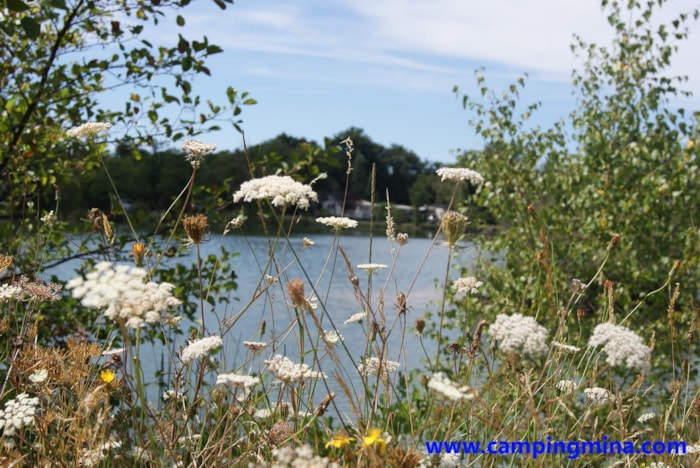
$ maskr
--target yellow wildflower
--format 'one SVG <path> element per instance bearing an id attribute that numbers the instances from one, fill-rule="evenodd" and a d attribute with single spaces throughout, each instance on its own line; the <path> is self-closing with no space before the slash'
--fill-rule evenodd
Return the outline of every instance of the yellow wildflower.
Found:
<path id="1" fill-rule="evenodd" d="M 325 443 L 325 448 L 333 447 L 337 448 L 341 448 L 351 443 L 354 439 L 350 437 L 347 437 L 342 434 L 335 434 L 332 439 Z"/>
<path id="2" fill-rule="evenodd" d="M 362 440 L 363 447 L 374 445 L 378 446 L 381 451 L 386 447 L 386 443 L 384 439 L 380 438 L 382 432 L 381 429 L 375 428 L 370 430 L 369 428 L 368 435 L 364 436 Z"/>
<path id="3" fill-rule="evenodd" d="M 100 377 L 102 381 L 108 384 L 112 382 L 114 380 L 115 376 L 115 372 L 109 369 L 105 369 L 101 371 L 100 372 Z"/>

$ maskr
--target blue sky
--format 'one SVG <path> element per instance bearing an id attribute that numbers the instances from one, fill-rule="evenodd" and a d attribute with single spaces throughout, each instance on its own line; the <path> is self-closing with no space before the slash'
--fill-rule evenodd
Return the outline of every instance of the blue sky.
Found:
<path id="1" fill-rule="evenodd" d="M 299 0 L 295 2 L 240 0 L 222 12 L 210 1 L 200 0 L 185 10 L 187 36 L 193 38 L 202 33 L 225 50 L 210 62 L 213 77 L 198 78 L 194 83 L 195 92 L 223 104 L 224 90 L 229 85 L 248 92 L 259 104 L 245 107 L 241 117 L 249 146 L 283 133 L 321 141 L 351 126 L 361 127 L 374 140 L 384 145 L 398 143 L 416 152 L 421 158 L 447 163 L 454 162 L 454 150 L 480 148 L 481 143 L 468 124 L 469 116 L 451 90 L 456 84 L 464 91 L 474 91 L 474 70 L 482 67 L 492 89 L 502 90 L 526 71 L 529 75 L 522 102 L 542 102 L 542 108 L 533 121 L 544 126 L 567 115 L 574 107 L 570 71 L 581 63 L 570 51 L 574 32 L 590 43 L 608 44 L 613 37 L 597 0 L 365 0 Z M 690 76 L 686 89 L 700 91 L 700 65 L 696 53 L 700 48 L 698 24 L 693 23 L 689 40 L 683 43 L 671 72 Z M 220 132 L 203 136 L 204 141 L 216 143 L 220 149 L 241 148 L 241 136 L 233 129 L 226 128 Z M 694 1 L 675 0 L 663 10 L 661 18 L 669 18 L 674 12 L 691 10 Z M 173 18 L 167 18 L 158 29 L 158 35 L 172 38 L 178 31 Z M 685 107 L 698 108 L 696 99 Z"/>

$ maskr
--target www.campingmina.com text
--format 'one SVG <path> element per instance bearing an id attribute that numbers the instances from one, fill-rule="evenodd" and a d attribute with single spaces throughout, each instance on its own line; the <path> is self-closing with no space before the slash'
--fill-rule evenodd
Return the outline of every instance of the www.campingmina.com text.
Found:
<path id="1" fill-rule="evenodd" d="M 457 454 L 477 454 L 510 455 L 521 454 L 530 455 L 534 460 L 543 455 L 550 455 L 561 454 L 566 455 L 570 459 L 575 459 L 582 455 L 605 454 L 620 454 L 624 455 L 639 454 L 653 455 L 670 454 L 686 454 L 686 441 L 641 441 L 637 443 L 630 441 L 613 441 L 604 436 L 599 440 L 595 441 L 553 441 L 550 436 L 544 441 L 492 441 L 487 443 L 459 441 L 426 441 L 425 443 L 428 454 L 452 453 Z"/>

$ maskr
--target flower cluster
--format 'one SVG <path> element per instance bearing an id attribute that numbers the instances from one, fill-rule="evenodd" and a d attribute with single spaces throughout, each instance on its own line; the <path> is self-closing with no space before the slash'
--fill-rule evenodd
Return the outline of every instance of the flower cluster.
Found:
<path id="1" fill-rule="evenodd" d="M 111 126 L 111 124 L 107 123 L 89 122 L 73 128 L 66 131 L 67 135 L 72 138 L 89 137 L 93 137 L 99 132 L 108 130 Z"/>
<path id="2" fill-rule="evenodd" d="M 322 333 L 322 339 L 327 343 L 331 345 L 334 345 L 344 340 L 342 335 L 337 332 L 336 330 L 332 330 L 328 331 L 324 330 Z"/>
<path id="3" fill-rule="evenodd" d="M 233 197 L 234 202 L 244 201 L 249 202 L 257 200 L 271 200 L 272 205 L 278 207 L 282 207 L 290 205 L 294 205 L 301 209 L 308 209 L 310 205 L 309 201 L 318 201 L 317 195 L 309 185 L 305 185 L 298 182 L 288 176 L 280 176 L 272 175 L 261 178 L 253 179 L 243 183 Z"/>
<path id="4" fill-rule="evenodd" d="M 273 449 L 272 452 L 274 459 L 273 467 L 317 467 L 338 466 L 334 463 L 330 464 L 328 459 L 314 455 L 313 449 L 307 444 L 294 448 L 288 445 Z"/>
<path id="5" fill-rule="evenodd" d="M 496 320 L 489 328 L 488 332 L 491 337 L 496 340 L 500 349 L 507 353 L 521 352 L 533 356 L 540 356 L 546 353 L 548 349 L 546 342 L 547 336 L 547 331 L 544 327 L 537 323 L 533 317 L 525 316 L 521 314 L 514 314 L 510 316 L 503 314 L 498 314 Z"/>
<path id="6" fill-rule="evenodd" d="M 313 371 L 307 364 L 296 364 L 288 358 L 277 353 L 272 359 L 264 361 L 269 371 L 278 379 L 286 383 L 297 382 L 306 379 L 326 378 L 327 376 L 323 372 Z"/>
<path id="7" fill-rule="evenodd" d="M 21 393 L 15 398 L 6 402 L 4 410 L 0 410 L 0 429 L 3 430 L 3 436 L 9 437 L 13 435 L 24 427 L 34 425 L 34 416 L 40 400 L 36 397 L 30 397 L 25 393 Z"/>
<path id="8" fill-rule="evenodd" d="M 332 216 L 330 217 L 320 217 L 316 219 L 316 222 L 333 228 L 338 231 L 341 229 L 354 228 L 358 226 L 358 222 L 350 218 L 344 217 L 340 217 Z"/>
<path id="9" fill-rule="evenodd" d="M 572 395 L 577 386 L 576 382 L 573 380 L 560 380 L 554 385 L 558 390 L 566 395 Z"/>
<path id="10" fill-rule="evenodd" d="M 440 372 L 433 375 L 428 382 L 427 386 L 436 393 L 441 396 L 450 400 L 456 401 L 463 400 L 472 400 L 476 395 L 475 390 L 468 386 L 460 386 L 451 380 L 441 372 Z"/>
<path id="11" fill-rule="evenodd" d="M 31 382 L 36 384 L 43 383 L 48 377 L 48 370 L 44 369 L 40 369 L 35 371 L 28 377 L 28 378 Z"/>
<path id="12" fill-rule="evenodd" d="M 7 284 L 0 285 L 0 303 L 3 303 L 11 299 L 14 299 L 20 297 L 22 293 L 22 289 L 18 286 Z"/>
<path id="13" fill-rule="evenodd" d="M 372 357 L 358 366 L 358 372 L 364 376 L 374 376 L 379 375 L 383 378 L 387 378 L 389 372 L 395 372 L 400 368 L 400 363 L 386 359 L 382 360 L 376 357 Z"/>
<path id="14" fill-rule="evenodd" d="M 474 295 L 478 293 L 478 288 L 482 286 L 483 282 L 479 281 L 473 277 L 464 277 L 453 281 L 452 285 L 453 289 L 456 289 L 458 293 L 470 293 Z"/>
<path id="15" fill-rule="evenodd" d="M 588 345 L 592 347 L 602 346 L 607 355 L 606 362 L 612 366 L 624 365 L 629 369 L 637 369 L 643 372 L 649 370 L 649 364 L 650 348 L 642 343 L 642 339 L 635 333 L 625 327 L 608 323 L 604 323 L 596 326 L 589 340 Z"/>
<path id="16" fill-rule="evenodd" d="M 605 404 L 609 402 L 611 398 L 610 393 L 606 389 L 599 387 L 585 388 L 583 391 L 587 398 L 589 402 L 595 405 L 600 405 Z"/>
<path id="17" fill-rule="evenodd" d="M 359 269 L 364 270 L 370 275 L 373 273 L 378 270 L 387 268 L 386 264 L 369 263 L 367 264 L 361 264 L 357 265 L 358 270 Z"/>
<path id="18" fill-rule="evenodd" d="M 204 144 L 201 140 L 193 139 L 185 139 L 182 145 L 182 149 L 186 154 L 186 160 L 191 163 L 193 168 L 198 168 L 204 156 L 205 155 L 216 150 L 216 144 Z"/>
<path id="19" fill-rule="evenodd" d="M 647 422 L 656 418 L 656 414 L 653 412 L 647 412 L 649 413 L 644 413 L 640 415 L 637 419 L 638 422 L 643 424 Z"/>
<path id="20" fill-rule="evenodd" d="M 183 363 L 187 364 L 201 357 L 203 357 L 209 354 L 214 350 L 222 346 L 222 339 L 217 336 L 210 336 L 193 341 L 186 347 L 182 351 L 180 356 Z"/>
<path id="21" fill-rule="evenodd" d="M 263 350 L 267 345 L 267 343 L 263 342 L 245 341 L 244 340 L 243 345 L 249 349 L 254 352 L 258 352 Z"/>
<path id="22" fill-rule="evenodd" d="M 221 374 L 217 375 L 216 382 L 217 385 L 221 384 L 224 385 L 230 385 L 234 387 L 247 389 L 256 385 L 261 381 L 258 377 L 254 377 L 247 375 L 243 375 L 232 373 L 227 374 Z"/>
<path id="23" fill-rule="evenodd" d="M 360 312 L 355 314 L 354 314 L 349 318 L 343 322 L 346 325 L 352 323 L 359 322 L 365 319 L 366 319 L 367 315 L 366 312 Z"/>
<path id="24" fill-rule="evenodd" d="M 473 170 L 465 168 L 454 168 L 444 167 L 437 170 L 436 174 L 441 177 L 441 181 L 450 180 L 465 181 L 465 180 L 475 185 L 482 184 L 484 180 L 483 176 L 479 173 Z"/>
<path id="25" fill-rule="evenodd" d="M 96 265 L 94 270 L 87 274 L 85 278 L 79 277 L 73 278 L 67 283 L 66 288 L 72 291 L 73 297 L 81 299 L 81 304 L 86 307 L 99 308 L 105 308 L 104 316 L 112 320 L 124 321 L 126 326 L 132 328 L 138 328 L 145 322 L 153 324 L 160 320 L 161 313 L 167 309 L 182 304 L 172 294 L 175 285 L 166 282 L 158 283 L 145 281 L 147 273 L 144 269 L 125 265 L 113 266 L 112 262 L 101 262 Z"/>
<path id="26" fill-rule="evenodd" d="M 580 351 L 580 348 L 555 341 L 553 341 L 552 344 L 553 347 L 563 352 L 564 353 L 572 354 Z"/>

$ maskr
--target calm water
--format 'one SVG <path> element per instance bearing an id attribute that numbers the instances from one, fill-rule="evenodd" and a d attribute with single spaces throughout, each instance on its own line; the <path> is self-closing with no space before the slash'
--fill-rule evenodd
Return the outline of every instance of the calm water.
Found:
<path id="1" fill-rule="evenodd" d="M 388 359 L 401 362 L 401 371 L 422 367 L 421 359 L 425 357 L 417 337 L 412 332 L 413 320 L 438 309 L 445 272 L 449 250 L 440 244 L 432 246 L 432 239 L 413 238 L 399 250 L 391 251 L 391 245 L 384 236 L 373 239 L 371 255 L 369 236 L 342 236 L 338 239 L 331 235 L 310 235 L 315 244 L 300 252 L 303 236 L 292 237 L 289 244 L 277 245 L 274 263 L 265 270 L 269 249 L 268 241 L 264 237 L 214 236 L 202 246 L 202 255 L 216 254 L 222 244 L 228 251 L 239 253 L 232 260 L 232 266 L 236 272 L 238 289 L 230 292 L 230 303 L 205 304 L 205 323 L 208 333 L 221 335 L 221 324 L 241 315 L 224 337 L 224 348 L 218 355 L 222 372 L 263 372 L 263 360 L 279 352 L 299 362 L 299 338 L 293 308 L 287 305 L 286 280 L 298 277 L 304 279 L 306 296 L 312 295 L 314 285 L 319 301 L 316 312 L 325 330 L 337 330 L 343 337 L 348 353 L 341 347 L 336 347 L 345 379 L 359 390 L 355 368 L 365 354 L 366 322 L 343 324 L 349 317 L 363 310 L 361 301 L 354 293 L 346 263 L 336 247 L 338 243 L 346 254 L 364 295 L 371 293 L 369 300 L 374 311 L 380 311 L 382 302 L 388 330 L 396 315 L 396 297 L 399 292 L 406 294 L 409 308 L 406 318 L 409 328 L 403 333 L 398 323 L 388 338 Z M 146 377 L 152 376 L 163 362 L 169 362 L 167 350 L 157 346 L 143 349 L 142 360 Z M 321 362 L 329 387 L 336 392 L 339 406 L 346 409 L 347 403 L 334 378 L 336 367 L 326 353 L 321 352 Z M 450 279 L 456 279 L 459 267 L 471 265 L 475 257 L 474 245 L 464 243 L 453 258 Z M 259 358 L 252 360 L 241 343 L 245 340 L 271 343 Z M 53 274 L 64 280 L 72 277 L 79 262 L 75 261 L 45 272 L 45 278 Z M 369 262 L 387 264 L 389 268 L 376 271 L 371 278 L 371 292 L 369 275 L 356 265 Z M 264 275 L 279 276 L 280 280 L 261 295 L 259 280 Z M 165 263 L 195 263 L 195 252 L 192 248 L 184 257 L 168 258 Z M 317 341 L 317 336 L 307 336 L 305 346 L 307 352 Z M 310 333 L 317 335 L 317 329 L 309 317 Z M 434 357 L 435 348 L 428 343 L 428 352 Z M 291 249 L 297 250 L 300 263 L 296 261 Z M 308 354 L 303 361 L 312 365 L 312 359 Z M 183 323 L 184 328 L 198 325 Z M 263 322 L 265 326 L 264 335 L 260 334 Z M 180 337 L 180 346 L 184 345 L 184 338 Z M 319 399 L 326 393 L 318 391 Z"/>

